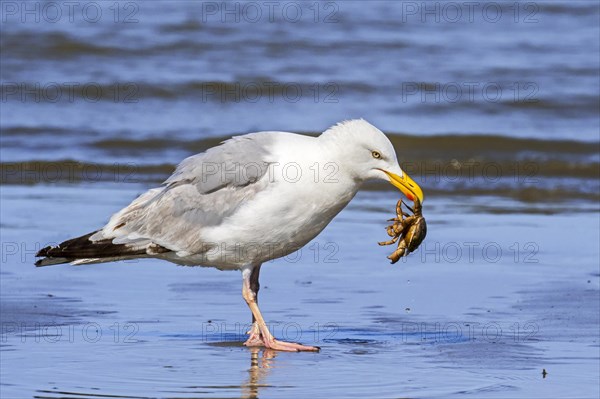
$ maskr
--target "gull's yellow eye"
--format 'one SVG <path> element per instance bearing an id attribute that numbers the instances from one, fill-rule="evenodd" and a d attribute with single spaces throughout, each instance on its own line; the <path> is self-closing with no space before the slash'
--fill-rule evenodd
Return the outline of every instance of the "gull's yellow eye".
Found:
<path id="1" fill-rule="evenodd" d="M 379 159 L 381 158 L 381 154 L 380 153 L 376 151 L 372 151 L 372 155 L 375 159 Z"/>

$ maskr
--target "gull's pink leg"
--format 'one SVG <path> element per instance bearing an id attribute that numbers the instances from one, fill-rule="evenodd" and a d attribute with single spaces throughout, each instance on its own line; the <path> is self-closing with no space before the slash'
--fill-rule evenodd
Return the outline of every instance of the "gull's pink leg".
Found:
<path id="1" fill-rule="evenodd" d="M 253 326 L 249 332 L 250 336 L 244 345 L 249 346 L 263 346 L 267 348 L 275 350 L 296 352 L 301 351 L 319 351 L 321 348 L 314 346 L 308 346 L 300 344 L 276 340 L 269 331 L 258 307 L 257 300 L 258 288 L 259 290 L 258 277 L 261 265 L 250 268 L 246 268 L 242 270 L 243 276 L 243 287 L 242 294 L 253 315 Z"/>
<path id="2" fill-rule="evenodd" d="M 245 341 L 244 345 L 250 347 L 264 347 L 264 343 L 254 315 L 253 313 L 252 318 L 252 325 L 250 329 L 247 333 L 250 337 Z M 260 288 L 259 280 L 259 276 L 261 265 L 258 265 L 253 268 L 250 274 L 249 281 L 249 288 L 254 296 L 254 300 L 258 303 L 258 292 Z"/>
<path id="3" fill-rule="evenodd" d="M 244 343 L 245 346 L 252 347 L 265 347 L 261 334 L 257 324 L 254 321 L 251 328 L 247 333 L 249 337 Z"/>

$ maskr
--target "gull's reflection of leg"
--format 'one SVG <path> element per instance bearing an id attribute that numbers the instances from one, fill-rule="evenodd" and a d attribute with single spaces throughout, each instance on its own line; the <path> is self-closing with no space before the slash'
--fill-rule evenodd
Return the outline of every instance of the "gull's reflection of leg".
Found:
<path id="1" fill-rule="evenodd" d="M 265 379 L 273 365 L 274 360 L 277 355 L 277 352 L 273 350 L 256 347 L 250 347 L 249 350 L 251 354 L 251 365 L 248 371 L 249 375 L 248 381 L 242 385 L 242 397 L 249 399 L 258 399 L 259 388 L 267 386 L 263 381 Z"/>

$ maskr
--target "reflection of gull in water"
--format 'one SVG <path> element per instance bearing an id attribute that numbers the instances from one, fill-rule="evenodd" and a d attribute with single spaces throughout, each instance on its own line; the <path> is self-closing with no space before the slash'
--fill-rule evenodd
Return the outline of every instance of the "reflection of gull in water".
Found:
<path id="1" fill-rule="evenodd" d="M 154 257 L 189 266 L 212 266 L 220 269 L 241 270 L 243 277 L 243 296 L 252 312 L 253 324 L 246 346 L 261 346 L 284 351 L 315 351 L 319 348 L 276 340 L 269 331 L 257 304 L 261 263 L 293 253 L 318 235 L 327 225 L 352 199 L 364 181 L 374 178 L 389 181 L 411 199 L 423 197 L 422 190 L 400 169 L 393 145 L 382 132 L 364 120 L 354 120 L 338 124 L 317 137 L 281 132 L 260 132 L 236 137 L 203 153 L 185 159 L 162 187 L 149 190 L 113 216 L 106 226 L 89 234 L 66 241 L 57 246 L 44 248 L 36 255 L 44 257 L 35 263 L 39 266 L 70 262 L 77 265 L 135 258 Z"/>
<path id="2" fill-rule="evenodd" d="M 242 395 L 243 398 L 253 399 L 258 398 L 259 388 L 269 387 L 263 381 L 269 372 L 273 365 L 273 361 L 276 356 L 276 352 L 269 349 L 261 349 L 257 347 L 251 347 L 251 365 L 248 371 L 249 375 L 248 382 L 242 385 L 243 390 Z M 262 356 L 258 355 L 262 352 Z"/>

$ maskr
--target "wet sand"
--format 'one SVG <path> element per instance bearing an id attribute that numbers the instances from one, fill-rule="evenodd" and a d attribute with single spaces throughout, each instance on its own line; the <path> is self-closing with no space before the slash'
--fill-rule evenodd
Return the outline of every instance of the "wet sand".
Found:
<path id="1" fill-rule="evenodd" d="M 141 185 L 3 186 L 2 227 L 3 256 L 1 268 L 2 362 L 1 397 L 78 398 L 124 397 L 135 398 L 271 397 L 461 397 L 494 398 L 517 397 L 598 397 L 600 274 L 598 268 L 598 213 L 591 204 L 582 202 L 571 212 L 556 204 L 538 204 L 549 212 L 527 212 L 520 203 L 491 197 L 429 198 L 424 211 L 430 229 L 421 249 L 392 267 L 385 258 L 392 247 L 378 247 L 376 242 L 385 238 L 384 223 L 393 211 L 396 192 L 362 192 L 317 239 L 296 256 L 266 264 L 262 272 L 261 307 L 276 336 L 323 347 L 320 353 L 284 353 L 244 348 L 241 343 L 251 317 L 241 297 L 240 273 L 201 268 L 185 268 L 151 260 L 79 267 L 59 266 L 36 269 L 33 265 L 35 247 L 98 227 L 111 214 L 142 190 Z"/>

